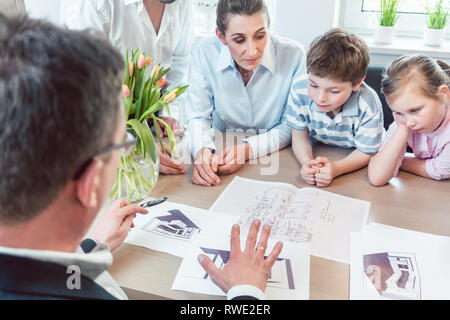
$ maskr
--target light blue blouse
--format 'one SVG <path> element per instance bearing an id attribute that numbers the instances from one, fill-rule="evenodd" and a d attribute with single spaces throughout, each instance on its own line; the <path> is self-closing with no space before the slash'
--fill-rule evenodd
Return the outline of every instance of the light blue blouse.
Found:
<path id="1" fill-rule="evenodd" d="M 284 114 L 287 107 L 289 93 L 294 75 L 306 73 L 305 61 L 306 57 L 304 47 L 299 43 L 293 40 L 271 35 L 269 39 L 260 64 L 246 86 L 245 85 L 228 48 L 215 36 L 199 40 L 192 51 L 186 102 L 186 117 L 190 139 L 190 150 L 194 157 L 201 148 L 207 147 L 216 149 L 211 128 L 223 131 L 228 130 L 242 131 L 254 134 L 244 140 L 249 143 L 253 151 L 253 158 L 257 158 L 285 147 L 291 143 L 291 129 L 288 125 Z"/>

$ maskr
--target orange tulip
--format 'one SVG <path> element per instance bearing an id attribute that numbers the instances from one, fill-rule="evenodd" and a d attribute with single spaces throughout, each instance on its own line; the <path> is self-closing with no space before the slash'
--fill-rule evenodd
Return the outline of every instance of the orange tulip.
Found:
<path id="1" fill-rule="evenodd" d="M 129 76 L 132 77 L 134 70 L 134 65 L 130 60 L 128 64 L 129 68 Z"/>
<path id="2" fill-rule="evenodd" d="M 154 84 L 157 85 L 159 84 L 159 87 L 162 88 L 166 85 L 167 82 L 165 78 L 161 78 Z"/>
<path id="3" fill-rule="evenodd" d="M 124 84 L 122 87 L 122 91 L 124 96 L 127 98 L 129 97 L 131 93 L 130 90 L 127 85 Z"/>
<path id="4" fill-rule="evenodd" d="M 152 60 L 152 59 L 150 56 L 146 58 L 145 61 L 145 66 L 149 66 L 151 64 Z"/>
<path id="5" fill-rule="evenodd" d="M 137 65 L 139 69 L 143 69 L 145 66 L 145 56 L 142 54 L 140 54 L 138 58 L 138 60 Z"/>
<path id="6" fill-rule="evenodd" d="M 160 68 L 159 65 L 156 65 L 153 69 L 151 75 L 151 77 L 155 77 L 156 78 L 158 76 Z"/>
<path id="7" fill-rule="evenodd" d="M 167 103 L 171 103 L 177 96 L 177 90 L 175 90 L 171 92 L 165 96 L 164 101 Z"/>

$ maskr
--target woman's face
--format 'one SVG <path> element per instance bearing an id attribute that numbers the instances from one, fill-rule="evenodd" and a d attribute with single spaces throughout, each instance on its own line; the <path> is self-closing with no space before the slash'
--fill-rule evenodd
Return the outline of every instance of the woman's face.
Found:
<path id="1" fill-rule="evenodd" d="M 261 11 L 250 16 L 244 15 L 230 14 L 227 19 L 227 28 L 224 36 L 217 28 L 216 33 L 217 35 L 224 45 L 228 46 L 234 60 L 241 68 L 252 71 L 258 67 L 262 59 L 268 38 L 267 22 L 264 14 Z"/>

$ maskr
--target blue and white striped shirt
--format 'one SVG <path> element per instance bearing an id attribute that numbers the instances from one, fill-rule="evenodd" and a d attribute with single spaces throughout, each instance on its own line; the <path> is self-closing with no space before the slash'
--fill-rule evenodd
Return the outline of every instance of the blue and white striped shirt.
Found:
<path id="1" fill-rule="evenodd" d="M 364 153 L 376 153 L 381 146 L 383 136 L 385 131 L 383 125 L 383 112 L 381 103 L 377 94 L 374 90 L 363 82 L 358 90 L 353 92 L 343 106 L 342 111 L 333 118 L 329 117 L 325 112 L 320 111 L 315 103 L 308 95 L 308 75 L 299 75 L 293 82 L 288 103 L 288 108 L 286 112 L 286 117 L 290 127 L 299 130 L 308 130 L 310 139 L 329 145 L 345 148 L 355 148 Z"/>

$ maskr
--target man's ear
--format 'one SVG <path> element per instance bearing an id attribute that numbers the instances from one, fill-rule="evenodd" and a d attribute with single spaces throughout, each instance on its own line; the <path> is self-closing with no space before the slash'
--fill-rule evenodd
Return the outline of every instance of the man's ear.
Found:
<path id="1" fill-rule="evenodd" d="M 226 45 L 225 37 L 219 29 L 220 28 L 216 28 L 216 34 L 220 41 L 225 45 Z"/>
<path id="2" fill-rule="evenodd" d="M 357 91 L 360 87 L 363 82 L 366 78 L 366 74 L 356 85 L 354 85 L 352 90 L 355 91 Z"/>
<path id="3" fill-rule="evenodd" d="M 100 181 L 100 177 L 101 173 L 104 163 L 101 159 L 94 158 L 84 172 L 80 179 L 76 183 L 76 194 L 78 199 L 84 207 L 89 208 L 94 208 L 98 206 L 98 193 Z"/>

